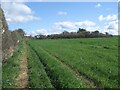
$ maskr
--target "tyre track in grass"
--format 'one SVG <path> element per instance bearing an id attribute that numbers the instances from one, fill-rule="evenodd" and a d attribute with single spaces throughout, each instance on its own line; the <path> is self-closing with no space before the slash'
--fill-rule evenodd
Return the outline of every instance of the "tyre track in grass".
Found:
<path id="1" fill-rule="evenodd" d="M 64 61 L 60 59 L 60 58 L 55 55 L 54 55 L 48 51 L 42 48 L 39 48 L 45 51 L 47 53 L 55 58 L 57 59 L 55 60 L 57 60 L 64 66 L 69 70 L 70 70 L 70 72 L 74 74 L 77 78 L 78 79 L 81 81 L 85 82 L 90 88 L 95 88 L 99 90 L 103 89 L 104 88 L 100 85 L 97 85 L 99 84 L 95 82 L 89 78 L 85 75 L 81 73 L 76 70 L 74 70 L 71 66 L 66 64 L 65 62 L 64 64 Z"/>
<path id="2" fill-rule="evenodd" d="M 27 72 L 28 74 L 28 69 L 27 64 L 28 66 L 27 59 L 27 47 L 25 43 L 25 41 L 23 45 L 25 45 L 23 47 L 22 54 L 20 60 L 20 69 L 18 77 L 16 79 L 16 85 L 18 89 L 23 88 L 23 89 L 27 88 L 28 82 L 28 76 Z"/>
<path id="3" fill-rule="evenodd" d="M 47 74 L 45 70 L 45 68 L 43 64 L 41 62 L 39 57 L 32 47 L 28 44 L 28 67 L 29 81 L 29 86 L 28 84 L 29 88 L 39 88 L 43 89 L 46 88 L 44 89 L 49 88 L 54 89 L 54 88 L 50 80 L 50 79 Z M 33 74 L 37 77 L 35 77 L 31 74 Z M 39 68 L 35 68 L 38 66 L 39 66 Z M 37 70 L 37 74 L 36 72 Z M 39 83 L 39 87 L 38 85 Z M 34 81 L 36 82 L 33 82 Z"/>
<path id="4" fill-rule="evenodd" d="M 50 73 L 52 73 L 51 69 L 50 71 L 49 68 L 46 68 L 45 70 L 52 84 L 56 89 L 59 88 L 64 88 L 60 86 L 62 85 L 58 84 L 61 82 L 57 81 L 57 82 L 58 83 L 54 83 L 54 81 L 53 76 L 52 78 Z M 40 47 L 38 48 L 43 51 L 50 56 L 55 59 L 57 59 L 51 55 Z M 41 59 L 38 53 L 31 45 L 31 49 L 32 47 L 33 49 L 39 58 L 41 61 Z M 70 70 L 67 68 L 61 64 L 59 60 L 55 60 L 55 61 L 59 62 L 61 66 L 63 66 L 65 69 Z M 81 82 L 81 83 L 84 83 L 84 85 L 87 85 L 84 87 L 86 88 L 86 86 L 87 86 L 90 87 L 83 82 L 80 81 L 82 80 L 79 80 L 79 78 L 76 78 L 77 80 Z M 43 62 L 40 62 L 44 65 L 45 68 L 46 66 L 47 65 Z M 71 73 L 71 74 L 75 76 L 74 73 Z M 56 84 L 58 85 L 56 86 L 55 84 Z M 53 70 L 53 72 L 54 72 L 54 71 Z M 69 71 L 69 72 L 70 72 L 71 71 Z M 69 87 L 68 86 L 68 88 L 69 88 Z"/>

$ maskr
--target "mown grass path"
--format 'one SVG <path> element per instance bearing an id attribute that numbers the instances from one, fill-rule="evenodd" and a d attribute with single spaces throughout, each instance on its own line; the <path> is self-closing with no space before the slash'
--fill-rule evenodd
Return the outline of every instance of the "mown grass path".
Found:
<path id="1" fill-rule="evenodd" d="M 27 75 L 28 71 L 28 67 L 26 66 L 28 66 L 27 57 L 27 46 L 24 42 L 24 46 L 22 52 L 21 50 L 22 54 L 20 60 L 20 69 L 18 77 L 16 79 L 16 84 L 17 88 L 26 88 L 28 84 L 28 73 Z"/>

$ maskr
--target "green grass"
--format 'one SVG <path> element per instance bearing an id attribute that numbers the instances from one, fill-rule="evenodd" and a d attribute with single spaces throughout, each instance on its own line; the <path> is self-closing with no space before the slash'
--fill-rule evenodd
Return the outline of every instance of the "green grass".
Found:
<path id="1" fill-rule="evenodd" d="M 47 72 L 49 76 L 51 81 L 55 88 L 84 88 L 88 86 L 83 82 L 78 79 L 74 73 L 70 72 L 71 71 L 59 62 L 61 61 L 59 61 L 54 57 L 52 56 L 48 53 L 39 47 L 38 48 L 36 43 L 36 45 L 34 44 L 33 46 L 33 43 L 30 43 L 35 50 L 37 55 L 39 56 L 41 61 L 44 65 L 46 68 L 46 72 Z"/>
<path id="2" fill-rule="evenodd" d="M 66 82 L 72 82 L 72 80 L 71 81 L 67 81 L 67 78 L 71 79 L 70 75 L 71 76 L 73 76 L 69 71 L 69 70 L 63 68 L 66 68 L 59 64 L 59 62 L 60 61 L 62 61 L 73 69 L 78 71 L 78 72 L 82 74 L 93 81 L 97 84 L 103 86 L 101 87 L 116 88 L 118 87 L 118 38 L 116 37 L 112 37 L 114 38 L 92 38 L 74 39 L 62 39 L 52 40 L 34 40 L 30 41 L 30 43 L 35 49 L 41 58 L 42 61 L 51 72 L 52 70 L 54 74 L 57 78 L 59 82 L 59 83 L 63 83 L 67 84 L 62 86 L 65 87 L 75 87 L 79 86 L 77 83 L 76 86 L 74 86 L 74 83 L 73 83 L 69 85 L 69 83 L 65 83 L 65 81 L 66 79 Z M 58 59 L 59 61 L 57 61 L 54 57 L 57 57 Z M 61 77 L 59 75 L 61 74 L 65 74 Z M 74 79 L 72 78 L 73 79 L 76 84 L 76 81 L 74 76 Z M 61 70 L 59 69 L 60 67 L 61 69 Z"/>
<path id="3" fill-rule="evenodd" d="M 23 47 L 23 42 L 21 42 L 21 43 L 16 49 L 13 56 L 8 59 L 7 62 L 2 65 L 2 88 L 16 88 L 15 81 L 16 83 L 16 77 L 18 76 L 19 68 L 20 70 L 19 65 L 20 60 L 19 59 L 21 55 L 21 51 Z"/>
<path id="4" fill-rule="evenodd" d="M 118 86 L 118 40 L 117 36 L 112 38 L 89 38 L 71 39 L 43 40 L 32 40 L 28 41 L 28 49 L 27 54 L 28 58 L 28 74 L 29 78 L 28 87 L 33 88 L 84 88 L 89 87 L 91 86 L 87 84 L 83 78 L 81 81 L 76 72 L 81 73 L 79 74 L 84 76 L 88 81 L 91 81 L 95 83 L 99 86 L 101 87 L 112 88 L 117 88 Z M 22 51 L 25 44 L 21 43 L 14 53 L 14 55 L 7 60 L 7 63 L 3 64 L 2 69 L 3 70 L 2 77 L 2 88 L 15 88 L 15 81 L 19 71 L 19 62 L 20 64 L 19 58 L 21 58 Z"/>
<path id="5" fill-rule="evenodd" d="M 54 88 L 51 83 L 44 69 L 44 67 L 40 61 L 38 55 L 37 57 L 36 53 L 32 50 L 33 49 L 28 46 L 28 68 L 29 82 L 29 87 L 32 88 Z"/>

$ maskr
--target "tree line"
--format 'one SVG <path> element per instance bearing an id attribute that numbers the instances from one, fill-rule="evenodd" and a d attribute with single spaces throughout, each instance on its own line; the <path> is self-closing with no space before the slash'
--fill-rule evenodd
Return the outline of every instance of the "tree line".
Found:
<path id="1" fill-rule="evenodd" d="M 112 37 L 112 35 L 107 32 L 105 34 L 101 33 L 97 30 L 92 32 L 85 30 L 87 29 L 79 28 L 80 29 L 76 32 L 72 32 L 64 31 L 62 33 L 58 34 L 45 35 L 39 34 L 41 35 L 37 35 L 33 38 L 38 39 L 62 39 L 67 38 L 65 39 L 76 38 L 94 38 L 107 37 Z"/>

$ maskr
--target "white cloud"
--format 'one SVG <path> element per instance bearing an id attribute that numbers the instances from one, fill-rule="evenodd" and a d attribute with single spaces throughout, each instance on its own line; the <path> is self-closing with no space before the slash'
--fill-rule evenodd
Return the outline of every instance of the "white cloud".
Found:
<path id="1" fill-rule="evenodd" d="M 88 27 L 92 27 L 96 25 L 96 23 L 91 21 L 81 21 L 83 22 L 78 22 L 74 23 L 76 24 L 76 26 L 85 28 Z"/>
<path id="2" fill-rule="evenodd" d="M 57 27 L 60 29 L 75 29 L 79 27 L 84 28 L 95 26 L 95 23 L 91 21 L 87 21 L 75 22 L 63 21 L 65 22 L 58 22 L 54 24 L 56 28 Z"/>
<path id="3" fill-rule="evenodd" d="M 20 23 L 36 20 L 40 20 L 40 18 L 34 16 L 33 13 L 33 12 L 30 7 L 29 7 L 24 3 L 20 2 L 22 3 L 9 2 L 5 3 L 6 2 L 2 2 L 2 7 L 5 13 L 6 19 L 8 22 L 9 23 Z"/>
<path id="4" fill-rule="evenodd" d="M 33 36 L 41 34 L 44 35 L 55 34 L 59 34 L 63 32 L 65 30 L 69 32 L 75 32 L 79 29 L 77 28 L 85 28 L 90 31 L 93 31 L 99 27 L 96 27 L 94 22 L 90 21 L 86 21 L 76 22 L 65 21 L 63 22 L 57 22 L 53 24 L 52 28 L 45 30 L 47 29 L 39 29 L 32 31 L 26 34 L 28 35 L 32 35 Z"/>
<path id="5" fill-rule="evenodd" d="M 76 28 L 75 23 L 73 22 L 63 21 L 65 22 L 58 22 L 54 23 L 55 27 L 58 27 L 60 29 L 65 29 Z"/>
<path id="6" fill-rule="evenodd" d="M 59 10 L 58 15 L 67 15 L 67 12 L 61 11 L 60 12 Z"/>
<path id="7" fill-rule="evenodd" d="M 95 25 L 97 24 L 91 21 L 85 20 L 87 21 L 76 22 L 72 22 L 68 21 L 58 22 L 54 23 L 53 28 L 52 26 L 51 32 L 61 33 L 62 32 L 66 30 L 66 31 L 70 32 L 73 31 L 71 32 L 75 31 L 75 33 L 78 29 L 79 28 L 84 28 L 88 30 L 90 29 L 90 31 L 94 31 L 97 27 Z M 93 30 L 93 28 L 94 28 L 94 29 Z"/>
<path id="8" fill-rule="evenodd" d="M 97 8 L 98 8 L 102 6 L 99 2 L 97 5 L 94 6 Z"/>
<path id="9" fill-rule="evenodd" d="M 118 35 L 118 24 L 117 15 L 116 14 L 113 14 L 105 16 L 101 15 L 98 17 L 99 21 L 105 21 L 104 25 L 105 25 L 102 29 L 102 33 L 103 33 L 107 32 L 114 35 Z"/>
<path id="10" fill-rule="evenodd" d="M 27 32 L 27 35 L 32 35 L 33 36 L 42 34 L 43 35 L 48 35 L 48 33 L 49 35 L 48 30 L 44 29 L 39 29 L 29 32 Z"/>
<path id="11" fill-rule="evenodd" d="M 114 20 L 116 21 L 107 22 L 105 26 L 104 26 L 102 31 L 103 33 L 107 32 L 114 35 L 118 35 L 118 20 Z"/>
<path id="12" fill-rule="evenodd" d="M 118 35 L 118 20 L 114 21 L 107 22 L 106 21 L 105 26 L 102 27 L 96 26 L 96 23 L 91 21 L 87 21 L 75 22 L 65 21 L 61 22 L 57 22 L 53 24 L 52 28 L 45 30 L 47 29 L 39 29 L 32 31 L 29 33 L 28 34 L 28 35 L 32 35 L 33 36 L 41 34 L 44 35 L 55 34 L 59 34 L 63 32 L 64 31 L 72 32 L 76 32 L 78 29 L 79 28 L 84 28 L 89 31 L 91 32 L 97 30 L 101 33 L 103 33 L 107 32 L 114 35 Z"/>
<path id="13" fill-rule="evenodd" d="M 118 29 L 118 21 L 111 21 L 113 22 L 109 22 L 109 26 L 108 29 Z"/>
<path id="14" fill-rule="evenodd" d="M 104 19 L 103 15 L 101 15 L 98 17 L 99 21 L 103 21 Z"/>
<path id="15" fill-rule="evenodd" d="M 93 26 L 95 27 L 91 27 L 85 28 L 89 31 L 92 32 L 96 30 L 97 30 L 101 33 L 100 27 L 98 26 Z"/>
<path id="16" fill-rule="evenodd" d="M 52 27 L 51 32 L 55 32 L 60 33 L 64 31 L 65 30 L 69 32 L 74 31 L 72 32 L 76 31 L 75 32 L 79 29 L 77 28 L 84 28 L 89 31 L 91 32 L 97 30 L 101 33 L 103 33 L 107 32 L 114 35 L 118 35 L 118 20 L 114 20 L 113 22 L 112 20 L 103 24 L 106 26 L 101 27 L 96 25 L 96 23 L 92 21 L 88 21 L 74 22 L 65 21 L 63 22 L 58 22 L 54 23 L 53 28 Z"/>
<path id="17" fill-rule="evenodd" d="M 109 15 L 105 17 L 102 15 L 101 15 L 98 17 L 99 21 L 105 21 L 103 20 L 108 21 L 118 20 L 117 19 L 117 15 L 113 14 L 111 15 Z"/>

